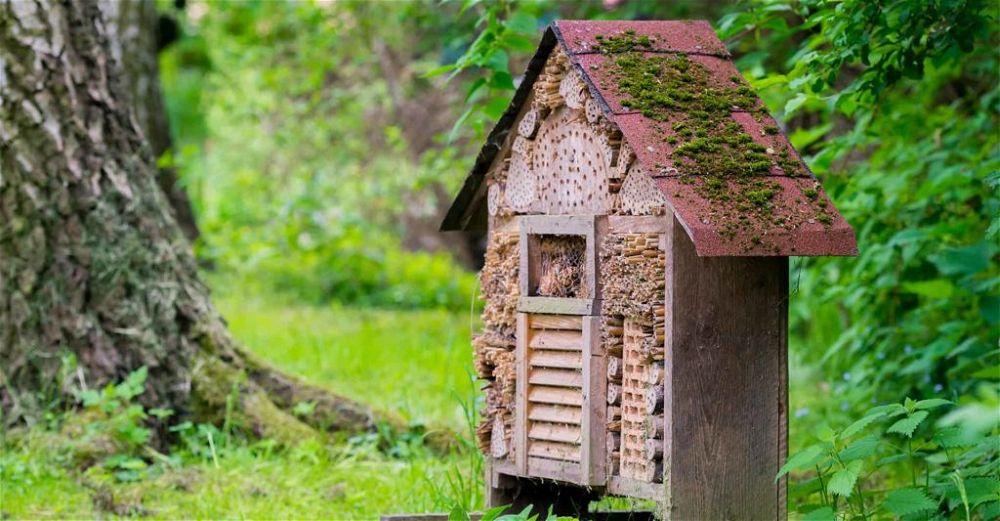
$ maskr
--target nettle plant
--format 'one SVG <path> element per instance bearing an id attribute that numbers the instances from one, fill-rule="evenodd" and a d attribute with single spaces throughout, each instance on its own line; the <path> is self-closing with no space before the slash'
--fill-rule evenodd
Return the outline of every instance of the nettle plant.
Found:
<path id="1" fill-rule="evenodd" d="M 78 390 L 75 395 L 86 411 L 95 412 L 89 418 L 84 435 L 84 440 L 100 445 L 107 444 L 111 446 L 97 452 L 105 454 L 100 464 L 110 471 L 118 481 L 134 481 L 140 479 L 147 465 L 142 456 L 153 434 L 145 424 L 150 415 L 163 420 L 173 413 L 168 409 L 155 408 L 147 409 L 132 400 L 143 393 L 148 371 L 144 366 L 129 374 L 126 379 L 117 384 L 110 384 L 99 390 L 92 389 Z"/>
<path id="2" fill-rule="evenodd" d="M 996 419 L 981 418 L 997 412 L 985 410 L 970 411 L 961 409 L 945 416 L 935 423 L 931 420 L 953 403 L 942 399 L 913 400 L 908 398 L 903 402 L 870 408 L 862 417 L 840 431 L 823 426 L 817 434 L 820 441 L 791 456 L 777 475 L 776 480 L 793 471 L 804 471 L 803 479 L 791 487 L 790 498 L 798 504 L 804 520 L 865 520 L 872 519 L 945 520 L 1000 519 L 1000 467 Z M 970 421 L 969 412 L 978 417 Z M 976 428 L 986 423 L 988 429 Z"/>

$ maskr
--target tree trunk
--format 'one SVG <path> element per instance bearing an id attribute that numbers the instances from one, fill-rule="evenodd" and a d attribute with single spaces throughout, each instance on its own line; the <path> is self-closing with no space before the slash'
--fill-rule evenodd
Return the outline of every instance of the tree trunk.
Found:
<path id="1" fill-rule="evenodd" d="M 308 424 L 330 430 L 371 431 L 380 418 L 399 428 L 400 422 L 374 416 L 368 408 L 275 372 L 237 346 L 210 301 L 207 287 L 199 279 L 193 257 L 157 181 L 153 154 L 129 102 L 127 89 L 110 49 L 111 33 L 96 3 L 80 0 L 48 2 L 0 0 L 0 402 L 5 422 L 30 420 L 72 386 L 94 388 L 119 380 L 143 365 L 150 371 L 141 401 L 148 406 L 169 407 L 184 417 L 217 421 L 235 396 L 238 419 L 248 430 L 289 443 L 315 432 Z M 285 411 L 302 400 L 318 404 L 309 419 L 300 421 Z M 68 356 L 76 359 L 75 372 L 64 376 Z"/>
<path id="2" fill-rule="evenodd" d="M 159 81 L 158 47 L 160 24 L 154 0 L 100 0 L 99 5 L 107 25 L 110 52 L 118 67 L 138 124 L 151 148 L 155 160 L 173 147 L 169 124 Z M 184 189 L 179 183 L 176 169 L 171 166 L 162 166 L 157 169 L 157 182 L 165 194 L 178 224 L 186 237 L 192 242 L 198 238 L 199 233 L 192 205 Z"/>

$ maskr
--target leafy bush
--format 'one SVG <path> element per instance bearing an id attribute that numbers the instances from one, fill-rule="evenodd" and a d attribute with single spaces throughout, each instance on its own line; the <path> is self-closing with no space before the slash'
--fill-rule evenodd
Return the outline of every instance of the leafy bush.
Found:
<path id="1" fill-rule="evenodd" d="M 245 280 L 316 302 L 337 301 L 381 306 L 468 308 L 475 285 L 474 277 L 447 254 L 419 252 L 404 247 L 405 239 L 436 219 L 444 198 L 452 193 L 472 158 L 433 145 L 434 121 L 448 119 L 448 93 L 409 71 L 429 58 L 410 57 L 427 45 L 412 36 L 414 23 L 437 24 L 445 34 L 453 30 L 435 7 L 422 4 L 400 5 L 393 17 L 367 3 L 345 3 L 329 9 L 302 3 L 259 2 L 186 9 L 172 13 L 183 21 L 185 36 L 165 51 L 161 60 L 166 97 L 177 149 L 165 160 L 179 166 L 203 233 L 197 249 L 200 258 L 227 273 L 237 272 Z M 423 114 L 422 97 L 438 96 L 441 110 Z M 383 47 L 385 56 L 357 52 L 374 41 Z M 399 69 L 391 69 L 381 59 L 401 60 Z"/>
<path id="2" fill-rule="evenodd" d="M 790 457 L 777 476 L 781 477 L 793 470 L 810 470 L 810 476 L 793 487 L 791 496 L 798 499 L 799 508 L 809 520 L 844 520 L 898 517 L 905 519 L 994 519 L 1000 516 L 1000 453 L 997 442 L 1000 431 L 1000 419 L 995 415 L 978 416 L 975 406 L 957 409 L 932 423 L 932 415 L 952 403 L 942 399 L 908 400 L 902 403 L 894 403 L 869 409 L 862 417 L 839 431 L 824 427 L 818 431 L 819 442 L 809 446 Z M 984 386 L 982 399 L 996 410 L 1000 405 L 995 389 Z"/>

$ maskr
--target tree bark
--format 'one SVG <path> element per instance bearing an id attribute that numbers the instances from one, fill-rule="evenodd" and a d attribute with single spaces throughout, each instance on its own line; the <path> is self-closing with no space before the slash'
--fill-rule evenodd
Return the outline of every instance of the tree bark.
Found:
<path id="1" fill-rule="evenodd" d="M 108 27 L 110 53 L 118 66 L 138 124 L 151 148 L 155 160 L 174 147 L 159 79 L 158 47 L 159 31 L 158 15 L 154 0 L 100 0 L 99 5 Z M 166 196 L 178 224 L 186 237 L 193 243 L 200 235 L 191 202 L 184 188 L 180 185 L 176 169 L 172 166 L 158 166 L 157 171 L 157 183 Z"/>
<path id="2" fill-rule="evenodd" d="M 110 49 L 109 38 L 114 38 L 97 4 L 82 0 L 55 1 L 0 0 L 0 402 L 5 422 L 29 421 L 72 387 L 94 388 L 119 380 L 143 365 L 150 371 L 141 400 L 147 406 L 169 407 L 184 417 L 218 421 L 234 397 L 238 422 L 250 431 L 289 443 L 315 432 L 314 427 L 352 432 L 372 431 L 380 420 L 401 429 L 402 423 L 374 413 L 362 405 L 278 373 L 239 348 L 210 302 L 208 289 L 199 278 L 192 253 L 157 182 L 153 154 L 130 103 L 126 87 Z M 315 401 L 314 414 L 302 421 L 286 412 L 299 401 Z M 75 371 L 66 375 L 67 358 L 75 358 Z"/>

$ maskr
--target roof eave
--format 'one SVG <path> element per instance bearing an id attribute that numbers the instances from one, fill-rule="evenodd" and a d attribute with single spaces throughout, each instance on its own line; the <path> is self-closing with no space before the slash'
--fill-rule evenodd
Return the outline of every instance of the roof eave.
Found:
<path id="1" fill-rule="evenodd" d="M 551 24 L 544 32 L 536 52 L 529 62 L 518 87 L 508 107 L 492 129 L 460 191 L 450 207 L 440 227 L 440 231 L 458 231 L 467 229 L 468 217 L 475 209 L 485 175 L 503 146 L 506 139 L 532 89 L 533 84 L 543 69 L 550 53 L 557 43 L 557 37 Z"/>

